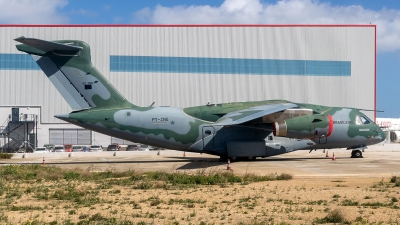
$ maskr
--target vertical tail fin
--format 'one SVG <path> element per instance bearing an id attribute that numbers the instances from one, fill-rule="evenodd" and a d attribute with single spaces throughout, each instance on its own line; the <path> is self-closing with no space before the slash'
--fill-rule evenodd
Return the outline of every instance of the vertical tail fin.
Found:
<path id="1" fill-rule="evenodd" d="M 70 106 L 74 110 L 78 110 L 95 107 L 116 107 L 133 106 L 124 96 L 120 94 L 118 90 L 93 66 L 91 62 L 90 49 L 89 45 L 82 41 L 74 40 L 65 40 L 52 42 L 38 39 L 31 38 L 19 37 L 14 40 L 24 44 L 16 45 L 18 50 L 30 54 Z"/>

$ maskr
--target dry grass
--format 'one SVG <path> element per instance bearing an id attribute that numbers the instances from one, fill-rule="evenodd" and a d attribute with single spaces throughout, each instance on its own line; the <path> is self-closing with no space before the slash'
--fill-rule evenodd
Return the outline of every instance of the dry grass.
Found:
<path id="1" fill-rule="evenodd" d="M 75 174 L 70 171 L 58 171 L 64 175 L 54 174 L 48 178 L 49 174 L 39 173 L 41 179 L 15 179 L 9 174 L 2 174 L 4 178 L 0 178 L 0 224 L 314 224 L 327 223 L 350 224 L 400 224 L 400 212 L 399 207 L 400 189 L 396 182 L 400 178 L 343 178 L 339 179 L 303 178 L 294 178 L 290 180 L 258 181 L 256 175 L 246 175 L 253 180 L 246 180 L 244 176 L 238 176 L 234 179 L 243 179 L 239 182 L 219 182 L 208 184 L 175 185 L 159 176 L 169 176 L 163 173 L 145 174 L 125 173 L 126 177 L 122 175 L 116 176 L 111 173 L 99 175 L 98 179 L 89 179 L 93 174 L 77 168 Z M 196 178 L 196 174 L 188 175 L 199 182 L 205 181 L 200 176 Z M 155 180 L 146 179 L 155 175 Z M 219 177 L 219 172 L 211 175 Z"/>
<path id="2" fill-rule="evenodd" d="M 12 158 L 13 154 L 9 153 L 0 153 L 0 159 L 11 159 Z"/>

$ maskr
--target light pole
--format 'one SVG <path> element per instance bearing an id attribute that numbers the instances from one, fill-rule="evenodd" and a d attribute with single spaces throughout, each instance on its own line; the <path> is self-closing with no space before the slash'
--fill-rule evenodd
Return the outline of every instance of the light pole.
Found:
<path id="1" fill-rule="evenodd" d="M 35 126 L 34 131 L 35 132 L 34 139 L 34 149 L 36 149 L 37 145 L 37 115 L 34 115 L 34 122 Z"/>

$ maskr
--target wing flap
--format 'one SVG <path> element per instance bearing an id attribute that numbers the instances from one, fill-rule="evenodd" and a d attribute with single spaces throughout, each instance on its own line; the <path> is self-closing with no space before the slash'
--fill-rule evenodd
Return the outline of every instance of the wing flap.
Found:
<path id="1" fill-rule="evenodd" d="M 253 107 L 242 110 L 231 112 L 225 115 L 216 122 L 216 124 L 221 125 L 235 125 L 244 123 L 264 116 L 274 113 L 286 110 L 286 109 L 298 107 L 296 104 L 290 103 L 278 103 L 280 104 L 276 104 L 257 106 Z"/>

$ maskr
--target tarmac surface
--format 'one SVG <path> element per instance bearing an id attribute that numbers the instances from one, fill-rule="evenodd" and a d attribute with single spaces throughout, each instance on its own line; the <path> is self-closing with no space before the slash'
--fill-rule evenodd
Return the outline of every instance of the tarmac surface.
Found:
<path id="1" fill-rule="evenodd" d="M 350 158 L 351 151 L 343 149 L 328 149 L 328 158 L 322 150 L 312 151 L 297 151 L 272 157 L 264 158 L 258 158 L 254 161 L 247 161 L 231 162 L 230 165 L 234 174 L 244 174 L 248 173 L 262 175 L 273 173 L 291 173 L 294 177 L 327 178 L 356 177 L 383 177 L 400 176 L 400 144 L 371 145 L 363 154 L 364 158 Z M 159 151 L 139 152 L 127 152 L 123 151 L 115 152 L 84 152 L 62 153 L 15 153 L 12 159 L 0 159 L 0 166 L 14 164 L 43 164 L 43 158 L 46 166 L 56 166 L 64 168 L 80 168 L 89 171 L 123 171 L 127 170 L 144 171 L 148 171 L 185 172 L 189 173 L 204 172 L 219 172 L 227 169 L 228 163 L 219 161 L 219 157 L 205 154 L 185 152 L 185 157 L 184 152 L 169 150 L 163 150 Z M 331 160 L 334 152 L 336 160 Z"/>

